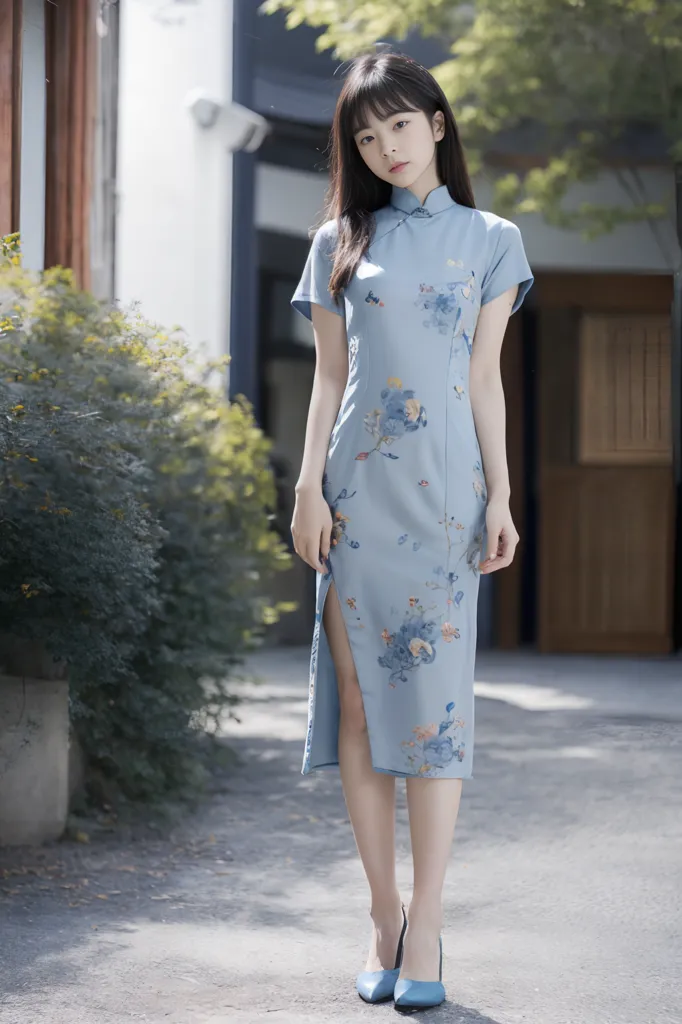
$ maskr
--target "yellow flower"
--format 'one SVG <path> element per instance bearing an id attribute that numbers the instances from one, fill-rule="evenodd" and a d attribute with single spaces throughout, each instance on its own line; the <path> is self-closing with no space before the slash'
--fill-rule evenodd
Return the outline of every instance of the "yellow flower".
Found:
<path id="1" fill-rule="evenodd" d="M 389 377 L 387 383 L 390 388 L 402 389 L 402 379 L 395 377 Z"/>
<path id="2" fill-rule="evenodd" d="M 423 649 L 429 656 L 432 652 L 432 647 L 428 642 L 419 637 L 415 637 L 410 641 L 409 648 L 411 653 L 414 657 L 418 657 Z"/>
<path id="3" fill-rule="evenodd" d="M 414 728 L 413 731 L 417 739 L 417 741 L 422 742 L 437 733 L 438 728 L 436 724 L 431 724 L 427 726 L 419 726 Z"/>
<path id="4" fill-rule="evenodd" d="M 442 625 L 441 629 L 443 640 L 447 643 L 452 642 L 453 639 L 460 637 L 460 631 L 450 623 L 447 622 Z"/>
<path id="5" fill-rule="evenodd" d="M 421 406 L 419 400 L 412 398 L 405 401 L 405 406 L 408 420 L 413 422 L 417 420 L 420 414 Z"/>

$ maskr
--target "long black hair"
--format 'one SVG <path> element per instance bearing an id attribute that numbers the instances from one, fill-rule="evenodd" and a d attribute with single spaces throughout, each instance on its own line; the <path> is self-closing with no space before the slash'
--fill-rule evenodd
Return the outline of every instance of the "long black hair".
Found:
<path id="1" fill-rule="evenodd" d="M 337 301 L 371 242 L 374 223 L 373 213 L 389 203 L 393 186 L 374 175 L 361 157 L 354 136 L 366 123 L 369 111 L 382 120 L 403 111 L 422 111 L 430 120 L 438 110 L 444 115 L 444 137 L 436 145 L 437 170 L 441 182 L 446 185 L 451 196 L 459 205 L 475 208 L 475 201 L 457 125 L 449 103 L 440 86 L 428 70 L 406 55 L 387 52 L 362 56 L 353 62 L 347 74 L 335 111 L 330 140 L 330 184 L 326 199 L 325 220 L 336 219 L 338 227 L 338 237 L 329 289 Z"/>

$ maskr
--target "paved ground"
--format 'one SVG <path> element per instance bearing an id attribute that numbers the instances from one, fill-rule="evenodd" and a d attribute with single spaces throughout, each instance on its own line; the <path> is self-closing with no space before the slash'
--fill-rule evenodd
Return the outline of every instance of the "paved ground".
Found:
<path id="1" fill-rule="evenodd" d="M 0 1021 L 4 1024 L 109 1024 L 132 1021 L 175 1024 L 301 1024 L 398 1019 L 392 1006 L 367 1007 L 354 994 L 354 974 L 362 967 L 369 933 L 366 895 L 336 772 L 304 777 L 299 774 L 305 723 L 307 651 L 289 651 L 263 655 L 253 663 L 267 681 L 256 687 L 246 685 L 242 724 L 228 728 L 243 759 L 228 789 L 173 832 L 136 838 L 99 834 L 88 844 L 67 841 L 39 851 L 0 851 Z M 491 655 L 479 660 L 475 776 L 465 787 L 445 899 L 444 975 L 449 1001 L 421 1019 L 452 1024 L 664 1024 L 682 1022 L 681 942 L 682 840 L 679 781 L 682 776 L 682 661 L 559 659 Z M 410 867 L 404 794 L 399 786 L 399 875 L 409 898 Z"/>

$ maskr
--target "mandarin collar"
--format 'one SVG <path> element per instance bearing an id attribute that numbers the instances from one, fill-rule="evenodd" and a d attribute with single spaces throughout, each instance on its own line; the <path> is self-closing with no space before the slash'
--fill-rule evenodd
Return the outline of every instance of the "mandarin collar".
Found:
<path id="1" fill-rule="evenodd" d="M 390 201 L 391 205 L 406 213 L 421 216 L 430 216 L 443 211 L 456 204 L 450 195 L 447 185 L 443 184 L 431 190 L 423 205 L 409 188 L 393 186 Z"/>

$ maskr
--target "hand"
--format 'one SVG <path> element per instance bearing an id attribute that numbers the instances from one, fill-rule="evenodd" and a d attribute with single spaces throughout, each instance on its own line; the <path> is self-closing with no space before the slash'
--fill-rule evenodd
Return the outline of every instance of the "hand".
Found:
<path id="1" fill-rule="evenodd" d="M 324 561 L 328 558 L 331 541 L 332 520 L 330 510 L 321 490 L 297 492 L 291 527 L 295 551 L 303 560 L 318 572 L 326 572 Z"/>
<path id="2" fill-rule="evenodd" d="M 487 506 L 486 519 L 486 526 L 488 538 L 488 548 L 485 559 L 480 563 L 480 572 L 486 574 L 504 568 L 511 564 L 519 538 L 512 519 L 508 502 L 492 502 Z"/>

